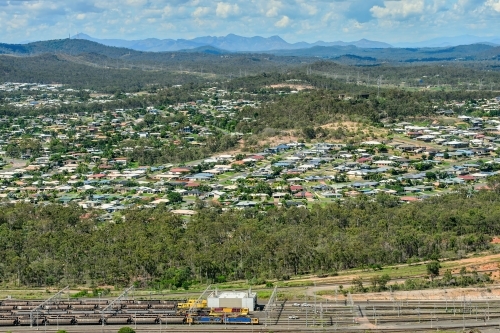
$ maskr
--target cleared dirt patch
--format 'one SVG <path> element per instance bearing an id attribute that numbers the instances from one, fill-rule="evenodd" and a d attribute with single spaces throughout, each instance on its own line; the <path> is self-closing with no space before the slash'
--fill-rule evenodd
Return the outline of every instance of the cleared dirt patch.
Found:
<path id="1" fill-rule="evenodd" d="M 315 89 L 314 87 L 310 85 L 300 84 L 275 84 L 268 87 L 275 89 L 280 88 L 289 88 L 293 90 L 300 91 L 304 90 Z"/>
<path id="2" fill-rule="evenodd" d="M 500 286 L 491 286 L 488 288 L 464 288 L 442 289 L 435 289 L 412 291 L 398 291 L 391 294 L 390 292 L 357 294 L 352 295 L 353 301 L 380 300 L 440 300 L 444 300 L 446 299 L 450 301 L 463 299 L 464 297 L 468 300 L 482 300 L 500 297 Z M 330 300 L 334 300 L 336 296 L 323 296 Z M 343 296 L 336 298 L 339 300 L 343 299 Z"/>
<path id="3" fill-rule="evenodd" d="M 338 121 L 340 122 L 326 124 L 319 127 L 326 129 L 337 129 L 342 127 L 345 128 L 349 129 L 351 131 L 356 131 L 359 129 L 363 129 L 361 130 L 367 129 L 368 126 L 366 125 L 361 124 L 357 122 L 349 121 Z"/>

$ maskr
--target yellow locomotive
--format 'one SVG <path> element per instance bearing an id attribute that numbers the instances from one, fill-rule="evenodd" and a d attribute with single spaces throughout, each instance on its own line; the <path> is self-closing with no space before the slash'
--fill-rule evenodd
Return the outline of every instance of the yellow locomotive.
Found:
<path id="1" fill-rule="evenodd" d="M 187 310 L 192 308 L 193 309 L 203 309 L 207 308 L 207 300 L 202 300 L 197 302 L 197 300 L 191 299 L 184 303 L 178 303 L 177 306 L 178 309 L 183 309 Z"/>
<path id="2" fill-rule="evenodd" d="M 209 314 L 211 316 L 222 316 L 226 315 L 235 316 L 246 316 L 250 313 L 248 308 L 234 308 L 224 307 L 220 307 L 218 308 L 211 308 L 211 310 Z"/>

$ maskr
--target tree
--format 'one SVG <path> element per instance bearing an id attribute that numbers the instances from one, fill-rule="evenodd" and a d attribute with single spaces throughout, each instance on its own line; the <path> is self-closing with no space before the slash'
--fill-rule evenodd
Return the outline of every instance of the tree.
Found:
<path id="1" fill-rule="evenodd" d="M 182 195 L 180 193 L 174 192 L 169 192 L 167 195 L 167 197 L 170 203 L 178 203 L 183 201 Z"/>
<path id="2" fill-rule="evenodd" d="M 311 127 L 304 127 L 302 131 L 303 131 L 303 134 L 306 139 L 312 139 L 316 138 L 316 131 Z"/>
<path id="3" fill-rule="evenodd" d="M 453 276 L 451 272 L 451 270 L 447 269 L 444 274 L 443 279 L 444 282 L 448 285 L 452 282 Z"/>
<path id="4" fill-rule="evenodd" d="M 365 290 L 364 288 L 362 279 L 359 277 L 355 277 L 357 278 L 353 278 L 352 282 L 354 290 L 360 292 L 364 292 Z"/>
<path id="5" fill-rule="evenodd" d="M 388 274 L 384 274 L 380 277 L 379 282 L 379 284 L 382 290 L 383 290 L 387 289 L 387 284 L 391 279 L 389 275 Z"/>
<path id="6" fill-rule="evenodd" d="M 89 168 L 87 164 L 83 163 L 79 163 L 75 171 L 77 172 L 75 173 L 83 174 L 89 172 Z"/>
<path id="7" fill-rule="evenodd" d="M 6 152 L 7 156 L 15 158 L 19 158 L 23 154 L 28 154 L 34 157 L 38 157 L 41 155 L 42 147 L 41 143 L 37 140 L 29 138 L 23 138 L 16 142 L 12 142 L 8 144 L 6 148 Z"/>
<path id="8" fill-rule="evenodd" d="M 491 190 L 497 192 L 497 194 L 500 190 L 500 175 L 495 175 L 487 178 L 487 185 Z"/>
<path id="9" fill-rule="evenodd" d="M 439 270 L 441 267 L 439 261 L 433 260 L 427 264 L 427 274 L 431 277 L 432 281 L 434 277 L 439 276 Z"/>
<path id="10" fill-rule="evenodd" d="M 137 332 L 133 329 L 129 327 L 123 327 L 119 329 L 118 332 L 119 333 L 133 333 Z"/>
<path id="11" fill-rule="evenodd" d="M 376 275 L 370 278 L 370 281 L 372 285 L 372 290 L 375 291 L 381 291 L 386 289 L 386 286 L 389 281 L 390 281 L 390 276 L 387 274 L 381 275 L 383 276 Z"/>
<path id="12" fill-rule="evenodd" d="M 432 180 L 436 180 L 437 178 L 437 177 L 436 173 L 429 171 L 425 173 L 426 178 L 432 181 Z"/>

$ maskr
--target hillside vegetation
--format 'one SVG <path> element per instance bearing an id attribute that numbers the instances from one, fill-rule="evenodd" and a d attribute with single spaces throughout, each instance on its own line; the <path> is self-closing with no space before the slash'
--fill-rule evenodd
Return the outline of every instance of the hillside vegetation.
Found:
<path id="1" fill-rule="evenodd" d="M 143 52 L 122 48 L 105 46 L 91 41 L 76 39 L 63 39 L 18 45 L 12 44 L 0 44 L 0 81 L 24 82 L 61 83 L 84 88 L 111 91 L 119 89 L 130 92 L 139 91 L 150 85 L 170 86 L 198 82 L 228 82 L 228 85 L 246 88 L 246 78 L 264 73 L 275 75 L 289 75 L 288 80 L 306 73 L 328 78 L 334 81 L 363 86 L 392 85 L 408 88 L 423 88 L 430 85 L 436 85 L 446 90 L 500 90 L 497 84 L 499 77 L 498 48 L 485 45 L 475 45 L 433 49 L 364 49 L 351 46 L 343 47 L 333 47 L 347 52 L 322 56 L 312 53 L 316 48 L 308 49 L 302 54 L 279 53 L 275 54 L 235 53 L 220 53 L 209 48 L 179 52 Z M 405 61 L 405 54 L 423 58 L 417 62 Z M 457 59 L 465 56 L 467 61 Z M 437 57 L 431 61 L 426 57 Z"/>
<path id="2" fill-rule="evenodd" d="M 402 263 L 416 260 L 460 257 L 468 253 L 488 249 L 491 236 L 500 234 L 500 207 L 498 193 L 482 191 L 469 198 L 466 192 L 437 197 L 409 205 L 400 205 L 397 198 L 379 194 L 373 202 L 364 196 L 343 202 L 314 207 L 310 210 L 299 208 L 270 208 L 264 215 L 255 210 L 222 212 L 218 206 L 203 207 L 199 203 L 198 212 L 185 227 L 182 219 L 172 215 L 164 208 L 131 210 L 114 223 L 101 224 L 76 206 L 63 207 L 54 205 L 39 207 L 28 204 L 4 206 L 0 215 L 0 280 L 4 284 L 19 283 L 30 286 L 95 283 L 125 285 L 133 281 L 165 287 L 188 285 L 193 282 L 220 281 L 239 279 L 286 279 L 297 274 L 331 272 L 356 267 Z"/>

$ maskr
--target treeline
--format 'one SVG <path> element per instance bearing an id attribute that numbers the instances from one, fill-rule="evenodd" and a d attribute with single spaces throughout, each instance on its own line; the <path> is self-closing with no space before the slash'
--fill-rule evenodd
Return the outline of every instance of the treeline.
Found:
<path id="1" fill-rule="evenodd" d="M 380 266 L 428 259 L 461 257 L 468 253 L 488 249 L 491 236 L 500 234 L 500 207 L 498 193 L 482 191 L 470 196 L 465 191 L 412 204 L 400 204 L 397 198 L 379 194 L 374 201 L 364 196 L 340 203 L 332 203 L 325 206 L 316 205 L 312 209 L 292 208 L 270 208 L 264 214 L 258 210 L 224 211 L 216 204 L 205 206 L 200 202 L 196 203 L 198 212 L 185 226 L 182 218 L 170 214 L 164 205 L 154 209 L 137 209 L 125 211 L 124 218 L 118 218 L 112 223 L 101 223 L 90 214 L 76 206 L 62 207 L 57 205 L 37 206 L 29 204 L 4 205 L 0 214 L 0 282 L 31 286 L 90 283 L 124 285 L 134 281 L 144 285 L 167 287 L 188 287 L 190 283 L 242 279 L 256 280 L 269 279 L 287 279 L 295 275 L 309 273 L 324 274 L 350 268 Z"/>

